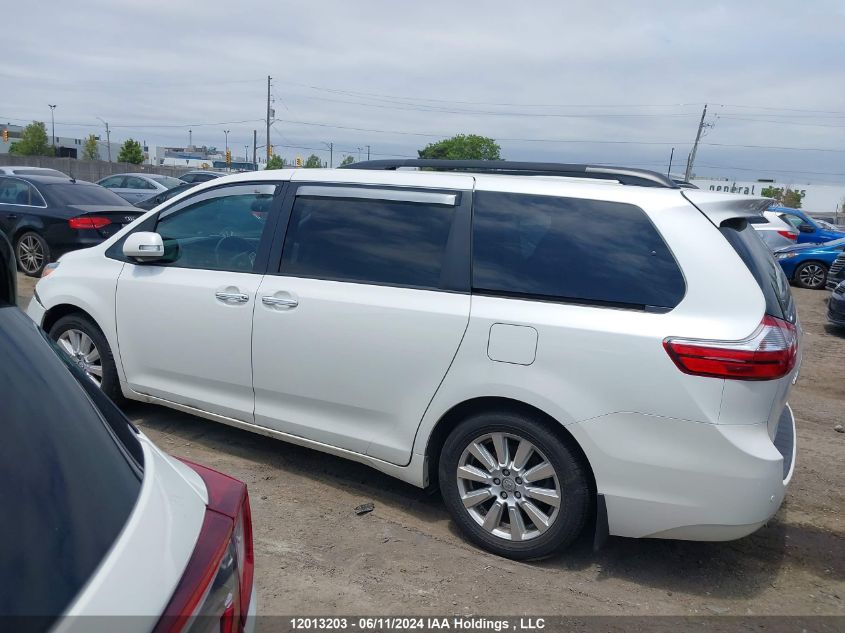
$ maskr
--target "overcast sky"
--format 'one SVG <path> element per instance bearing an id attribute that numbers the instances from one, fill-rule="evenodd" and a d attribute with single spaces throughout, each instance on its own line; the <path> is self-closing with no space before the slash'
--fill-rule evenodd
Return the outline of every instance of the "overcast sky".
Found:
<path id="1" fill-rule="evenodd" d="M 226 128 L 233 153 L 241 156 L 255 128 L 263 145 L 267 74 L 271 76 L 276 119 L 270 136 L 278 153 L 290 158 L 335 143 L 335 161 L 370 145 L 372 157 L 409 156 L 431 141 L 457 133 L 477 133 L 498 139 L 504 158 L 614 163 L 665 170 L 674 145 L 676 171 L 682 171 L 705 102 L 709 104 L 707 132 L 696 161 L 696 174 L 746 179 L 770 177 L 788 181 L 845 183 L 845 2 L 839 0 L 700 2 L 431 1 L 368 0 L 277 1 L 187 0 L 43 0 L 17 3 L 4 13 L 0 53 L 0 122 L 50 121 L 48 103 L 56 103 L 56 135 L 81 137 L 104 130 L 97 117 L 110 121 L 113 141 L 133 137 L 153 145 L 187 145 L 189 128 L 195 144 L 222 147 Z"/>

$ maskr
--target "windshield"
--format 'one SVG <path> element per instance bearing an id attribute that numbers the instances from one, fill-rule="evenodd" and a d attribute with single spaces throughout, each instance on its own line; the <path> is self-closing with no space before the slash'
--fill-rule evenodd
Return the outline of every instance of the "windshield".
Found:
<path id="1" fill-rule="evenodd" d="M 56 205 L 98 205 L 133 206 L 116 194 L 98 185 L 87 183 L 78 182 L 76 183 L 67 183 L 44 185 L 43 189 L 48 196 Z"/>
<path id="2" fill-rule="evenodd" d="M 6 520 L 0 522 L 0 539 L 6 546 L 0 559 L 0 615 L 61 615 L 91 577 L 123 529 L 141 490 L 143 454 L 134 429 L 102 392 L 77 369 L 72 369 L 44 333 L 14 306 L 0 307 L 0 394 L 3 440 L 0 444 L 0 497 Z M 27 630 L 44 630 L 50 625 L 49 618 L 38 618 Z"/>
<path id="3" fill-rule="evenodd" d="M 170 189 L 185 184 L 185 182 L 179 179 L 167 176 L 155 175 L 148 175 L 147 177 L 152 180 Z"/>

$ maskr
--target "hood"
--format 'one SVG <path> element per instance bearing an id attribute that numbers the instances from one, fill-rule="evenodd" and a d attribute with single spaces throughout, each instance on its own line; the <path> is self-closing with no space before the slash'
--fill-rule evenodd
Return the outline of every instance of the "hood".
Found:
<path id="1" fill-rule="evenodd" d="M 798 253 L 817 250 L 818 251 L 839 251 L 843 250 L 843 244 L 832 245 L 828 243 L 805 243 L 787 246 L 773 250 L 774 253 L 785 253 L 796 252 Z"/>

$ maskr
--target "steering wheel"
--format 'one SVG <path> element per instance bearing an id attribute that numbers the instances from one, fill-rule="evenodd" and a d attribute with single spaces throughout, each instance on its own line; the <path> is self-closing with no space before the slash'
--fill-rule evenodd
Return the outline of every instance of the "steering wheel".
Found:
<path id="1" fill-rule="evenodd" d="M 234 268 L 241 270 L 251 270 L 256 256 L 253 245 L 249 240 L 238 236 L 226 235 L 219 240 L 216 244 L 214 250 L 216 264 L 221 267 Z"/>

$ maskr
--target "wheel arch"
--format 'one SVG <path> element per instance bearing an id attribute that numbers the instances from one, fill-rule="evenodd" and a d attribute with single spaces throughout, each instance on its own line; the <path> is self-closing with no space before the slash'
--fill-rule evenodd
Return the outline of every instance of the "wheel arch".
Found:
<path id="1" fill-rule="evenodd" d="M 83 315 L 92 321 L 102 331 L 103 329 L 96 319 L 86 310 L 76 305 L 68 303 L 61 303 L 49 308 L 45 313 L 42 322 L 42 329 L 47 332 L 63 317 L 76 313 Z"/>
<path id="2" fill-rule="evenodd" d="M 430 432 L 425 449 L 426 479 L 431 487 L 436 485 L 441 450 L 450 432 L 462 421 L 473 415 L 481 413 L 508 411 L 530 416 L 538 421 L 563 442 L 575 450 L 580 457 L 588 475 L 590 487 L 594 497 L 597 491 L 595 476 L 589 458 L 578 441 L 559 421 L 538 407 L 513 398 L 498 396 L 484 396 L 469 399 L 455 405 L 440 417 Z"/>

